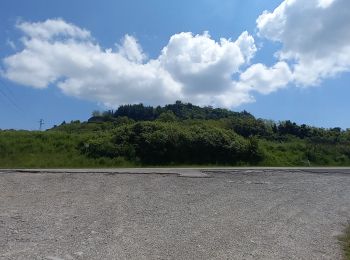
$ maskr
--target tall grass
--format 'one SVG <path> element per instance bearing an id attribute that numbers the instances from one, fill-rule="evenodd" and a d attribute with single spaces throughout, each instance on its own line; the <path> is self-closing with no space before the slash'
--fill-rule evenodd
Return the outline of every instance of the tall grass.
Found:
<path id="1" fill-rule="evenodd" d="M 89 158 L 81 153 L 77 148 L 80 142 L 82 142 L 86 139 L 88 135 L 78 134 L 70 134 L 62 132 L 14 131 L 0 131 L 0 168 L 62 168 L 67 167 L 71 168 L 88 167 L 122 167 L 134 166 L 135 164 L 127 161 L 122 158 Z"/>
<path id="2" fill-rule="evenodd" d="M 90 156 L 82 151 L 81 146 L 93 137 L 109 134 L 114 130 L 110 128 L 93 130 L 87 128 L 86 131 L 48 131 L 44 132 L 34 131 L 0 131 L 0 168 L 83 168 L 116 167 L 151 166 L 150 164 L 146 165 L 142 165 L 138 160 L 133 161 L 129 161 L 121 157 L 117 157 L 113 158 L 100 156 Z M 322 145 L 314 145 L 305 140 L 297 138 L 290 138 L 284 141 L 268 140 L 260 138 L 258 141 L 259 145 L 259 150 L 262 155 L 262 160 L 255 163 L 259 166 L 346 166 L 350 165 L 350 153 L 349 148 L 346 144 Z M 234 165 L 253 166 L 253 162 L 243 161 L 240 163 Z M 177 163 L 168 163 L 172 166 L 181 166 Z M 190 160 L 185 166 L 191 166 Z M 226 162 L 225 166 L 231 165 Z"/>
<path id="3" fill-rule="evenodd" d="M 350 159 L 347 150 L 348 146 L 341 144 L 335 144 L 331 145 L 325 144 L 319 144 L 315 145 L 305 140 L 297 138 L 289 138 L 289 140 L 282 142 L 274 141 L 270 141 L 262 139 L 259 140 L 260 148 L 264 155 L 263 160 L 258 164 L 261 166 L 303 166 L 305 167 L 310 166 L 350 166 Z"/>

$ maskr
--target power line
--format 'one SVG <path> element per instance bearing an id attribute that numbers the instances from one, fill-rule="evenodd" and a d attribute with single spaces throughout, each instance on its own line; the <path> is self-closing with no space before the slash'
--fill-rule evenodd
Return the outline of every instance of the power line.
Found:
<path id="1" fill-rule="evenodd" d="M 19 106 L 18 105 L 13 98 L 8 95 L 2 88 L 0 88 L 0 92 L 9 102 L 10 103 L 20 112 L 23 113 L 25 113 L 23 109 Z"/>
<path id="2" fill-rule="evenodd" d="M 17 111 L 21 116 L 21 117 L 26 118 L 26 114 L 27 114 L 25 110 L 21 108 L 16 101 L 16 97 L 15 96 L 8 86 L 5 84 L 1 84 L 0 89 L 0 96 L 3 96 Z M 39 129 L 40 131 L 43 129 L 43 125 L 45 124 L 43 119 L 40 119 L 39 122 Z M 4 81 L 1 79 L 0 77 L 0 81 Z M 7 92 L 5 90 L 6 88 Z"/>
<path id="3" fill-rule="evenodd" d="M 15 98 L 15 97 L 13 93 L 13 92 L 10 87 L 5 84 L 2 85 L 6 88 L 7 91 L 14 100 Z M 1 80 L 2 82 L 4 81 L 2 80 Z"/>

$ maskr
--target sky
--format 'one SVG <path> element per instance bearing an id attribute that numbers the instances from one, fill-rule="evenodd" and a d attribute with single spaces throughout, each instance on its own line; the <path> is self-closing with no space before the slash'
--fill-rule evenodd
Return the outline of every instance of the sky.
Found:
<path id="1" fill-rule="evenodd" d="M 288 120 L 320 127 L 335 127 L 350 128 L 350 103 L 348 99 L 350 91 L 350 2 L 346 0 L 247 0 L 190 0 L 167 1 L 161 0 L 113 0 L 95 1 L 89 0 L 61 1 L 31 0 L 1 0 L 0 5 L 0 129 L 22 129 L 35 130 L 39 128 L 39 120 L 44 119 L 46 129 L 64 121 L 87 120 L 94 110 L 114 109 L 123 104 L 140 103 L 147 105 L 163 105 L 180 100 L 203 106 L 223 107 L 236 111 L 247 110 L 257 117 L 277 121 Z"/>

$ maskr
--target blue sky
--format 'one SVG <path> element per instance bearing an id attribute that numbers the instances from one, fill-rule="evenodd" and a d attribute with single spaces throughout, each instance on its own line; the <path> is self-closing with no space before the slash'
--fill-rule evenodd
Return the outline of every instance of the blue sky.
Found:
<path id="1" fill-rule="evenodd" d="M 137 0 L 119 1 L 55 1 L 33 0 L 29 1 L 3 0 L 0 4 L 0 52 L 2 76 L 0 80 L 0 129 L 37 129 L 41 118 L 45 120 L 45 127 L 51 127 L 64 121 L 88 119 L 93 110 L 102 110 L 135 100 L 154 105 L 167 103 L 182 97 L 187 101 L 204 105 L 224 106 L 237 111 L 246 110 L 259 117 L 278 121 L 288 119 L 301 123 L 324 127 L 350 127 L 350 119 L 347 115 L 350 105 L 348 101 L 350 77 L 349 64 L 341 60 L 348 55 L 349 37 L 344 35 L 344 40 L 331 43 L 320 35 L 335 37 L 344 33 L 333 18 L 332 14 L 343 5 L 343 10 L 349 10 L 349 4 L 344 0 L 311 0 L 309 6 L 298 5 L 298 1 L 293 5 L 287 5 L 285 1 L 194 0 L 190 1 Z M 23 67 L 32 65 L 23 63 L 27 57 L 11 58 L 9 63 L 4 60 L 26 50 L 32 51 L 32 45 L 21 42 L 22 37 L 33 39 L 38 36 L 28 31 L 39 28 L 46 21 L 58 21 L 62 24 L 90 32 L 91 36 L 85 37 L 59 32 L 61 37 L 75 42 L 83 48 L 92 44 L 101 48 L 95 54 L 105 57 L 104 50 L 111 48 L 113 53 L 126 57 L 127 67 L 147 66 L 145 78 L 137 78 L 138 68 L 130 74 L 122 73 L 122 80 L 103 82 L 104 74 L 97 73 L 95 67 L 96 77 L 101 76 L 101 87 L 109 91 L 101 92 L 98 84 L 92 88 L 91 81 L 85 82 L 80 74 L 85 71 L 76 64 L 63 64 L 71 54 L 58 55 L 56 60 L 62 59 L 60 66 L 72 67 L 74 74 L 63 73 L 61 67 L 46 68 L 58 76 L 51 82 L 41 71 L 31 70 L 31 75 L 24 74 Z M 179 55 L 197 50 L 205 50 L 213 47 L 211 54 L 224 67 L 223 71 L 232 71 L 229 81 L 214 65 L 201 71 L 192 63 L 180 63 Z M 321 14 L 329 19 L 322 24 L 325 31 L 314 34 L 296 23 L 305 20 L 305 25 L 312 23 L 310 13 L 316 17 Z M 81 89 L 74 89 L 73 83 L 58 85 L 69 77 L 82 83 Z M 296 43 L 287 35 L 303 35 L 303 44 Z M 146 86 L 141 85 L 163 71 L 165 75 Z M 38 39 L 47 42 L 66 43 L 60 38 L 44 39 L 40 35 Z M 288 22 L 284 27 L 275 29 L 282 15 Z M 195 69 L 192 74 L 179 71 L 179 65 Z M 244 44 L 237 49 L 236 41 L 245 31 Z M 142 89 L 125 90 L 127 83 L 138 85 Z M 206 80 L 213 84 L 204 88 L 200 75 L 206 75 Z M 231 40 L 227 46 L 213 44 L 220 42 L 220 38 Z M 130 46 L 139 46 L 143 51 L 135 51 L 130 54 Z M 36 51 L 34 58 L 42 62 L 43 55 Z M 240 52 L 243 59 L 232 62 Z M 161 57 L 161 50 L 166 47 L 168 52 Z M 116 64 L 111 64 L 111 72 L 115 73 Z M 317 41 L 311 49 L 306 43 Z M 247 55 L 245 47 L 248 43 L 251 48 Z M 157 87 L 170 80 L 169 86 Z M 271 16 L 261 16 L 266 9 Z M 349 20 L 342 20 L 345 26 L 349 26 Z M 100 64 L 109 64 L 106 57 Z M 160 65 L 153 65 L 152 60 L 159 61 Z M 199 58 L 190 56 L 191 62 Z M 338 30 L 332 30 L 331 26 L 337 26 Z M 209 31 L 210 37 L 205 35 L 205 31 Z M 283 53 L 278 58 L 276 52 Z M 46 66 L 52 66 L 45 60 Z M 81 57 L 86 57 L 81 50 Z M 148 95 L 149 91 L 157 94 Z M 318 64 L 326 64 L 324 68 Z M 45 84 L 40 81 L 44 77 Z M 114 61 L 120 60 L 119 55 Z M 184 33 L 191 32 L 192 36 Z M 173 35 L 173 42 L 169 42 Z"/>

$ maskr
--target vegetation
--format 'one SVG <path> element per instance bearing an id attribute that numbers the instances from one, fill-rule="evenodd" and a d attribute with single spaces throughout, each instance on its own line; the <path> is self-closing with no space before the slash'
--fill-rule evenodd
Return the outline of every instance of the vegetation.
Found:
<path id="1" fill-rule="evenodd" d="M 89 158 L 82 154 L 80 152 L 77 148 L 81 141 L 87 138 L 87 135 L 73 134 L 62 132 L 54 132 L 50 131 L 42 132 L 37 131 L 33 132 L 29 131 L 0 131 L 0 168 L 52 168 L 73 167 L 71 168 L 88 167 L 129 166 L 131 164 L 120 158 L 115 158 L 111 159 L 107 158 Z"/>
<path id="2" fill-rule="evenodd" d="M 248 112 L 234 112 L 224 109 L 208 107 L 201 107 L 178 101 L 176 103 L 160 107 L 145 106 L 141 104 L 120 106 L 116 111 L 94 112 L 92 117 L 86 122 L 74 121 L 56 126 L 44 132 L 0 130 L 0 167 L 102 167 L 162 165 L 224 165 L 295 166 L 341 166 L 350 165 L 350 130 L 343 130 L 339 128 L 326 129 L 297 124 L 290 121 L 276 122 L 256 118 Z"/>
<path id="3" fill-rule="evenodd" d="M 344 252 L 344 259 L 346 260 L 350 260 L 350 227 L 349 225 L 345 231 L 345 233 L 341 238 L 340 236 L 340 240 L 342 244 Z"/>

